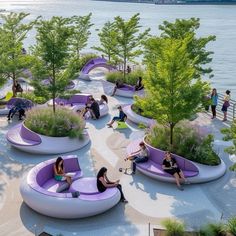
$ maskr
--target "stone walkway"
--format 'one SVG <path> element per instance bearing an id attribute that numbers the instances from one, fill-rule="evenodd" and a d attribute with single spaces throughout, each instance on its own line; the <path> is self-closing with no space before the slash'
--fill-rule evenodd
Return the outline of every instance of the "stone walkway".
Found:
<path id="1" fill-rule="evenodd" d="M 18 121 L 8 124 L 5 117 L 0 117 L 0 231 L 0 236 L 11 235 L 36 235 L 43 231 L 47 231 L 53 235 L 61 235 L 106 236 L 114 236 L 133 235 L 148 236 L 149 229 L 148 224 L 151 223 L 151 229 L 158 226 L 163 218 L 169 217 L 178 218 L 184 220 L 189 228 L 196 228 L 209 221 L 220 220 L 223 212 L 223 219 L 236 213 L 236 180 L 234 175 L 228 171 L 226 175 L 219 180 L 205 184 L 186 186 L 183 192 L 179 191 L 174 184 L 169 184 L 156 181 L 149 178 L 139 173 L 134 176 L 122 174 L 118 171 L 119 167 L 125 167 L 130 164 L 123 161 L 126 148 L 130 141 L 143 136 L 143 131 L 138 130 L 136 126 L 131 124 L 129 129 L 121 131 L 106 128 L 106 124 L 117 111 L 115 108 L 117 104 L 124 104 L 131 103 L 133 100 L 116 97 L 109 97 L 110 115 L 103 118 L 98 121 L 87 121 L 88 131 L 91 137 L 91 144 L 79 151 L 74 152 L 71 154 L 77 154 L 85 176 L 94 176 L 99 168 L 103 166 L 108 167 L 108 174 L 111 179 L 115 179 L 120 178 L 126 196 L 129 201 L 128 205 L 119 204 L 107 212 L 97 216 L 85 219 L 69 220 L 61 220 L 48 217 L 38 214 L 26 206 L 22 201 L 19 191 L 19 185 L 21 177 L 33 166 L 38 163 L 57 156 L 43 156 L 27 154 L 12 148 L 8 145 L 5 139 L 5 134 L 9 128 Z M 215 135 L 215 140 L 221 140 L 222 136 L 219 130 L 225 126 L 221 121 L 216 120 L 212 121 L 209 115 L 201 113 L 195 121 L 204 129 L 210 129 Z M 97 71 L 94 75 L 94 81 L 90 82 L 79 82 L 79 89 L 84 92 L 89 92 L 98 98 L 103 92 L 100 79 L 103 79 L 103 74 Z M 230 166 L 234 160 L 223 151 L 224 147 L 222 142 L 219 141 L 214 145 L 227 165 Z"/>

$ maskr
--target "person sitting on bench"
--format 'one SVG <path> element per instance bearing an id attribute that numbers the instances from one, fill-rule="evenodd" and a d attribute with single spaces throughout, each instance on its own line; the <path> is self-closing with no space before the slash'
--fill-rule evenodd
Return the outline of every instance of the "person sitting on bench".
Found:
<path id="1" fill-rule="evenodd" d="M 85 115 L 88 111 L 89 111 L 92 118 L 93 119 L 99 119 L 100 117 L 100 110 L 98 102 L 92 97 L 90 100 L 90 103 L 86 105 L 85 110 L 83 114 L 84 117 Z"/>
<path id="2" fill-rule="evenodd" d="M 113 123 L 116 121 L 118 121 L 125 122 L 125 121 L 127 118 L 127 116 L 122 109 L 121 105 L 120 107 L 119 105 L 117 109 L 119 110 L 119 116 L 116 116 L 112 118 L 112 120 L 106 125 L 110 128 L 112 128 Z"/>
<path id="3" fill-rule="evenodd" d="M 112 96 L 114 96 L 116 92 L 117 89 L 120 88 L 124 87 L 123 82 L 119 80 L 117 80 L 115 84 L 115 86 L 111 95 Z"/>
<path id="4" fill-rule="evenodd" d="M 142 81 L 142 77 L 139 77 L 137 82 L 135 86 L 135 91 L 138 91 L 143 89 L 144 87 Z"/>
<path id="5" fill-rule="evenodd" d="M 125 157 L 125 161 L 129 160 L 133 161 L 132 164 L 132 174 L 135 174 L 136 170 L 136 163 L 143 163 L 148 161 L 149 157 L 149 151 L 144 142 L 140 142 L 139 144 L 140 148 L 138 151 L 130 153 L 132 154 L 126 158 Z"/>

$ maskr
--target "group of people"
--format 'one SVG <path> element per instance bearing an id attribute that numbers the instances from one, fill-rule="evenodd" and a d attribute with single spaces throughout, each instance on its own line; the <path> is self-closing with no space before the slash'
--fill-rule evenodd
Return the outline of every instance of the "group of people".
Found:
<path id="1" fill-rule="evenodd" d="M 230 105 L 230 98 L 231 100 L 230 92 L 231 94 L 230 90 L 226 90 L 223 100 L 223 104 L 221 110 L 223 112 L 224 116 L 223 121 L 227 121 L 227 112 L 228 108 Z M 216 118 L 216 108 L 218 104 L 218 94 L 216 89 L 214 88 L 212 91 L 210 99 L 211 99 L 211 105 L 212 115 L 212 119 Z"/>
<path id="2" fill-rule="evenodd" d="M 184 183 L 188 183 L 184 176 L 183 171 L 179 168 L 177 163 L 175 159 L 168 150 L 164 155 L 162 166 L 163 171 L 171 175 L 175 178 L 175 181 L 179 190 L 183 191 L 184 189 L 181 184 Z M 120 192 L 121 196 L 120 201 L 125 203 L 129 203 L 126 199 L 122 190 L 122 187 L 119 180 L 114 181 L 110 181 L 107 175 L 107 171 L 108 171 L 106 167 L 102 167 L 97 174 L 97 187 L 98 191 L 102 193 L 108 188 L 112 188 L 116 187 Z M 137 151 L 132 153 L 127 158 L 126 156 L 125 161 L 128 160 L 132 161 L 132 174 L 135 174 L 136 168 L 136 163 L 143 163 L 149 161 L 149 151 L 144 142 L 139 142 L 140 149 Z M 65 172 L 64 161 L 62 157 L 58 157 L 54 165 L 54 176 L 55 180 L 60 181 L 66 181 L 70 186 L 72 183 L 73 177 Z"/>
<path id="3" fill-rule="evenodd" d="M 108 103 L 108 99 L 106 95 L 102 94 L 100 99 L 99 101 L 95 100 L 92 95 L 89 97 L 89 101 L 86 103 L 86 107 L 81 111 L 82 110 L 77 110 L 77 112 L 81 113 L 84 118 L 88 118 L 91 117 L 91 118 L 96 120 L 100 118 L 100 108 L 99 106 L 103 104 L 107 104 Z"/>
<path id="4" fill-rule="evenodd" d="M 18 111 L 19 114 L 19 120 L 22 120 L 23 117 L 25 117 L 25 111 L 27 107 L 23 100 L 16 100 L 12 107 L 9 111 L 7 117 L 9 122 L 10 121 Z"/>

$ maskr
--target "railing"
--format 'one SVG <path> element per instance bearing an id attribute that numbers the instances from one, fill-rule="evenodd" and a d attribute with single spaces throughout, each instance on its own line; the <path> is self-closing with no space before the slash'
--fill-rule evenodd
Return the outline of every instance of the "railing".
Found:
<path id="1" fill-rule="evenodd" d="M 230 99 L 230 105 L 227 110 L 227 119 L 232 122 L 235 118 L 236 120 L 236 100 Z M 216 108 L 217 113 L 217 117 L 223 119 L 223 112 L 221 110 L 222 106 L 224 102 L 223 101 L 224 95 L 218 93 L 218 104 Z M 209 112 L 211 112 L 211 108 L 210 107 Z"/>

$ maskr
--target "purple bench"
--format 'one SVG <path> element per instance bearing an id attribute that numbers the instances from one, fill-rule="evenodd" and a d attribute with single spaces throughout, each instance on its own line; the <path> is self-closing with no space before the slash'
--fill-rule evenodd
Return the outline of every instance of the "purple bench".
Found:
<path id="1" fill-rule="evenodd" d="M 15 98 L 11 98 L 7 103 L 6 105 L 8 109 L 10 109 L 18 102 L 24 103 L 23 104 L 27 110 L 28 109 L 29 109 L 33 107 L 34 106 L 33 102 L 27 99 L 16 97 Z"/>
<path id="2" fill-rule="evenodd" d="M 66 105 L 80 105 L 78 104 L 86 105 L 84 104 L 88 103 L 89 99 L 91 96 L 91 94 L 74 94 L 76 95 L 72 95 L 71 98 L 68 99 L 58 98 L 55 99 L 56 104 L 61 105 L 61 104 Z"/>
<path id="3" fill-rule="evenodd" d="M 173 176 L 169 174 L 162 169 L 162 164 L 164 157 L 165 151 L 155 148 L 146 143 L 145 143 L 149 150 L 150 155 L 148 161 L 144 163 L 137 163 L 137 169 L 143 173 L 149 176 L 157 179 L 164 180 L 171 182 L 175 181 L 174 180 Z M 179 167 L 183 172 L 186 178 L 190 178 L 198 175 L 199 171 L 196 165 L 192 162 L 184 158 L 174 154 L 171 155 L 175 158 L 177 163 Z M 129 154 L 139 149 L 139 144 L 141 140 L 137 140 L 133 142 L 127 147 L 127 153 Z"/>
<path id="4" fill-rule="evenodd" d="M 64 162 L 65 172 L 72 172 L 77 174 L 73 178 L 74 181 L 69 189 L 64 189 L 63 193 L 58 191 L 58 189 L 65 184 L 68 185 L 65 181 L 56 181 L 54 178 L 53 166 L 57 159 L 52 159 L 41 163 L 32 168 L 28 174 L 22 180 L 20 190 L 23 200 L 29 207 L 42 214 L 54 217 L 66 219 L 87 217 L 102 213 L 116 205 L 120 200 L 120 193 L 117 188 L 108 188 L 105 192 L 101 193 L 98 192 L 96 186 L 96 177 L 82 179 L 82 172 L 78 161 L 77 156 L 72 155 L 70 156 L 63 156 Z M 77 198 L 73 198 L 72 193 L 79 190 L 80 194 Z"/>
<path id="5" fill-rule="evenodd" d="M 40 136 L 36 133 L 30 130 L 22 123 L 21 123 L 12 128 L 7 132 L 6 137 L 9 142 L 14 145 L 23 146 L 33 146 L 38 145 L 42 142 Z"/>
<path id="6" fill-rule="evenodd" d="M 109 70 L 115 70 L 117 69 L 113 66 L 108 64 L 106 59 L 104 58 L 97 57 L 99 58 L 95 58 L 88 61 L 83 67 L 81 71 L 84 74 L 89 74 L 89 72 L 93 69 L 97 67 L 103 67 Z"/>

